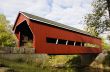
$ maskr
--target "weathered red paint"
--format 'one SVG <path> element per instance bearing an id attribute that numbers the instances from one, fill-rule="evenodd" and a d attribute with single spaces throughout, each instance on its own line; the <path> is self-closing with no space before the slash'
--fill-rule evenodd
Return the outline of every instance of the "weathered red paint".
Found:
<path id="1" fill-rule="evenodd" d="M 22 22 L 25 20 L 27 21 L 28 25 L 31 30 L 33 34 L 33 47 L 35 48 L 35 52 L 37 53 L 41 53 L 54 54 L 75 54 L 90 53 L 100 53 L 101 51 L 101 43 L 101 39 L 100 39 L 93 37 L 88 36 L 80 33 L 74 32 L 67 30 L 52 26 L 50 26 L 41 22 L 34 21 L 29 19 L 20 13 L 18 16 L 13 29 L 14 29 L 15 32 L 17 26 Z M 57 38 L 67 40 L 82 42 L 85 42 L 99 45 L 100 47 L 100 48 L 88 48 L 79 46 L 63 45 L 59 44 L 59 45 L 47 43 L 46 41 L 46 37 Z M 20 39 L 19 34 L 15 33 L 18 39 L 19 41 Z M 18 44 L 20 44 L 19 42 Z"/>

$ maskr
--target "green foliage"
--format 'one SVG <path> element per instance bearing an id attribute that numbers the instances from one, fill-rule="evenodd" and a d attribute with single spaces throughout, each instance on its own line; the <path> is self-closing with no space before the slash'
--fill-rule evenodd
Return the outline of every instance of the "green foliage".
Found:
<path id="1" fill-rule="evenodd" d="M 49 62 L 52 66 L 56 66 L 62 64 L 60 65 L 65 65 L 66 63 L 67 62 L 72 59 L 75 55 L 53 55 L 55 56 L 50 56 L 51 58 Z"/>
<path id="2" fill-rule="evenodd" d="M 70 66 L 80 66 L 81 62 L 81 57 L 77 55 L 78 56 L 74 56 L 72 59 L 68 60 L 66 64 L 68 64 Z"/>
<path id="3" fill-rule="evenodd" d="M 30 48 L 34 47 L 32 45 L 32 40 L 29 41 L 27 41 L 24 46 L 25 47 Z"/>
<path id="4" fill-rule="evenodd" d="M 0 46 L 5 47 L 3 46 L 7 46 L 10 47 L 15 46 L 15 37 L 12 32 L 9 24 L 9 21 L 7 21 L 5 16 L 1 14 L 0 15 Z"/>
<path id="5" fill-rule="evenodd" d="M 86 30 L 90 33 L 95 36 L 97 36 L 101 33 L 103 33 L 103 32 L 108 30 L 109 28 L 110 30 L 110 22 L 109 17 L 107 13 L 107 4 L 106 0 L 95 0 L 92 4 L 93 8 L 93 12 L 89 14 L 85 17 L 85 23 L 87 27 L 86 26 Z"/>
<path id="6" fill-rule="evenodd" d="M 35 62 L 31 61 L 29 56 L 27 54 L 27 58 L 28 57 L 30 61 L 28 61 L 27 63 L 26 58 L 20 58 L 12 59 L 14 58 L 9 59 L 6 57 L 5 59 L 5 56 L 1 55 L 3 56 L 2 58 L 0 54 L 0 65 L 5 66 L 3 67 L 7 67 L 13 69 L 14 69 L 15 72 L 74 72 L 73 68 L 69 69 L 71 68 L 63 68 L 59 69 L 61 68 L 56 68 L 52 67 L 48 64 L 45 66 L 44 67 L 45 63 L 47 63 L 49 62 L 45 60 L 48 58 L 43 57 L 46 55 L 39 55 L 41 54 L 37 55 L 36 59 L 32 59 L 36 61 Z M 19 56 L 20 57 L 23 55 Z M 29 62 L 31 63 L 28 63 Z"/>
<path id="7" fill-rule="evenodd" d="M 103 48 L 108 50 L 110 47 L 110 45 L 106 43 L 103 43 Z"/>
<path id="8" fill-rule="evenodd" d="M 36 63 L 30 64 L 22 63 L 22 64 L 17 62 L 4 59 L 0 59 L 0 63 L 4 66 L 8 67 L 15 70 L 14 71 L 15 72 L 75 72 L 72 67 L 71 69 L 69 68 L 68 70 L 67 68 L 61 69 L 63 68 L 59 69 L 61 68 L 58 69 L 50 67 L 46 67 L 44 68 L 36 66 L 37 64 Z M 12 71 L 12 72 L 13 72 L 13 71 Z"/>
<path id="9" fill-rule="evenodd" d="M 106 43 L 105 39 L 103 37 L 102 40 L 102 48 L 106 49 L 107 51 L 110 47 L 110 44 Z"/>

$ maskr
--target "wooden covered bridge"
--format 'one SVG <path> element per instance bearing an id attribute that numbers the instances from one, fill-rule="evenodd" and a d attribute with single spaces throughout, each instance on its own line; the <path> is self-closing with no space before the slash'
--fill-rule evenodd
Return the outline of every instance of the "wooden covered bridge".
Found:
<path id="1" fill-rule="evenodd" d="M 32 44 L 32 48 L 35 48 L 35 53 L 39 53 L 54 54 L 85 54 L 96 53 L 96 54 L 101 52 L 102 51 L 101 48 L 101 39 L 90 35 L 90 34 L 81 30 L 68 26 L 57 22 L 42 18 L 41 17 L 26 13 L 27 12 L 19 12 L 19 13 L 16 20 L 14 25 L 13 30 L 17 37 L 18 41 L 18 47 L 24 46 L 27 42 L 31 42 Z"/>

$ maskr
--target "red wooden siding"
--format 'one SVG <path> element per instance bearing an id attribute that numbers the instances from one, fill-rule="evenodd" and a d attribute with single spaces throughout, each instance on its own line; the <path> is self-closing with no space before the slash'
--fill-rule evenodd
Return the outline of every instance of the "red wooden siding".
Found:
<path id="1" fill-rule="evenodd" d="M 35 36 L 35 43 L 36 53 L 41 53 L 56 54 L 71 54 L 86 53 L 97 53 L 101 52 L 101 44 L 101 40 L 96 38 L 90 37 L 85 35 L 81 35 L 83 34 L 73 32 L 58 28 L 51 26 L 49 26 L 39 22 L 35 22 L 31 21 L 30 24 L 32 25 L 31 27 L 33 32 Z M 60 39 L 73 41 L 84 42 L 95 44 L 99 45 L 100 47 L 100 48 L 88 48 L 77 46 L 63 45 L 59 44 L 59 45 L 47 43 L 46 41 L 46 37 L 56 38 Z"/>

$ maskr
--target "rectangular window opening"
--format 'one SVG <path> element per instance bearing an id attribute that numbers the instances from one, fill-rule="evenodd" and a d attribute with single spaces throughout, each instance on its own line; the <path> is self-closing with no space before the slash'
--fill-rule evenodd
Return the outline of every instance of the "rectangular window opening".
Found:
<path id="1" fill-rule="evenodd" d="M 81 42 L 81 46 L 84 46 L 84 42 Z"/>
<path id="2" fill-rule="evenodd" d="M 68 41 L 68 45 L 74 45 L 74 41 Z"/>
<path id="3" fill-rule="evenodd" d="M 85 43 L 84 46 L 86 47 L 95 48 L 99 48 L 100 46 L 95 44 L 87 43 Z"/>
<path id="4" fill-rule="evenodd" d="M 58 44 L 65 44 L 66 46 L 66 41 L 68 40 L 64 40 L 60 39 L 58 40 Z"/>
<path id="5" fill-rule="evenodd" d="M 77 42 L 76 41 L 75 46 L 81 46 L 81 42 Z"/>
<path id="6" fill-rule="evenodd" d="M 53 38 L 46 38 L 47 43 L 55 43 L 56 44 L 57 39 Z"/>
<path id="7" fill-rule="evenodd" d="M 86 43 L 82 42 L 82 46 L 84 46 L 84 44 Z"/>

